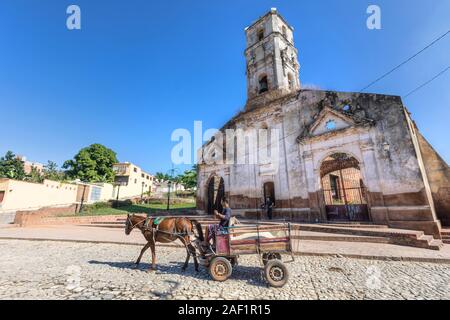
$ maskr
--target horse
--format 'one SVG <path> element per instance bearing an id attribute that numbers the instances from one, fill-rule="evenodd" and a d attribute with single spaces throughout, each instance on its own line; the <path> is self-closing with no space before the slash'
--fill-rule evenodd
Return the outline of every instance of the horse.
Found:
<path id="1" fill-rule="evenodd" d="M 138 268 L 143 255 L 148 248 L 151 248 L 152 254 L 152 263 L 149 271 L 153 271 L 156 270 L 156 259 L 155 246 L 157 242 L 162 243 L 170 243 L 179 240 L 184 244 L 187 254 L 186 260 L 182 269 L 184 271 L 186 270 L 191 256 L 192 254 L 194 261 L 195 269 L 198 273 L 199 266 L 195 248 L 191 242 L 190 235 L 194 234 L 199 241 L 203 242 L 204 238 L 202 228 L 200 224 L 197 220 L 193 220 L 183 217 L 170 217 L 164 218 L 156 227 L 154 223 L 156 218 L 148 218 L 136 215 L 132 215 L 128 214 L 125 226 L 125 234 L 129 235 L 134 228 L 138 228 L 148 242 L 143 248 L 135 264 Z M 198 235 L 195 235 L 194 230 L 197 230 Z"/>

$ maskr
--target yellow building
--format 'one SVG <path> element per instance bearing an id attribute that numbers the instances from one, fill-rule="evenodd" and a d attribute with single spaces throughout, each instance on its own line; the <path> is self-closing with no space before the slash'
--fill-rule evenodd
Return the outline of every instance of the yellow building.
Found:
<path id="1" fill-rule="evenodd" d="M 117 192 L 119 195 L 119 199 L 128 199 L 133 198 L 147 194 L 148 192 L 152 193 L 154 190 L 154 186 L 155 178 L 151 174 L 147 173 L 137 166 L 133 164 L 128 162 L 118 163 L 113 165 L 113 169 L 115 174 L 115 197 L 117 197 Z"/>

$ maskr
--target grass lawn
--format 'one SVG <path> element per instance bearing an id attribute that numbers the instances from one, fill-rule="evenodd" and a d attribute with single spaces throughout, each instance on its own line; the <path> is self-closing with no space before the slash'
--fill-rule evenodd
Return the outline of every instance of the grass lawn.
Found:
<path id="1" fill-rule="evenodd" d="M 76 215 L 79 216 L 83 216 L 106 215 L 120 215 L 130 213 L 142 214 L 145 213 L 153 213 L 167 209 L 167 204 L 160 203 L 162 204 L 140 204 L 118 207 L 120 208 L 102 207 L 89 210 Z M 176 212 L 182 209 L 195 209 L 195 203 L 183 203 L 179 204 L 174 204 L 170 205 L 170 211 Z"/>

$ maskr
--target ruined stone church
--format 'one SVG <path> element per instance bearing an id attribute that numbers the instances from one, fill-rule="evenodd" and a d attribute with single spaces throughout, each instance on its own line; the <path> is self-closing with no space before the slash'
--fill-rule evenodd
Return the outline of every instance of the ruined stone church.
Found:
<path id="1" fill-rule="evenodd" d="M 244 164 L 215 161 L 214 138 L 203 146 L 199 153 L 197 210 L 212 214 L 215 209 L 220 210 L 220 200 L 225 196 L 229 199 L 233 214 L 248 217 L 265 217 L 261 205 L 268 198 L 275 204 L 273 209 L 274 217 L 299 222 L 357 221 L 388 225 L 392 227 L 419 230 L 439 238 L 441 224 L 450 225 L 450 173 L 448 165 L 436 152 L 420 133 L 400 97 L 380 94 L 353 93 L 303 89 L 300 80 L 300 67 L 297 57 L 298 52 L 294 45 L 294 30 L 276 10 L 272 10 L 245 29 L 247 46 L 245 53 L 247 65 L 247 86 L 248 98 L 245 109 L 224 125 L 220 132 L 230 129 L 248 130 L 261 128 L 276 129 L 280 132 L 279 141 L 280 153 L 276 169 L 265 163 Z"/>

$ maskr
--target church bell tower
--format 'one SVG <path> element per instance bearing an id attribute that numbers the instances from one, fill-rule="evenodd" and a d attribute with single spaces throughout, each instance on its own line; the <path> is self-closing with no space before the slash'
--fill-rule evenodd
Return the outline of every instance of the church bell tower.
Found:
<path id="1" fill-rule="evenodd" d="M 260 18 L 250 26 L 245 29 L 247 46 L 245 53 L 247 65 L 247 82 L 248 106 L 254 100 L 264 99 L 266 101 L 294 92 L 300 89 L 298 54 L 298 50 L 294 47 L 293 32 L 294 30 L 274 8 L 269 12 Z"/>

